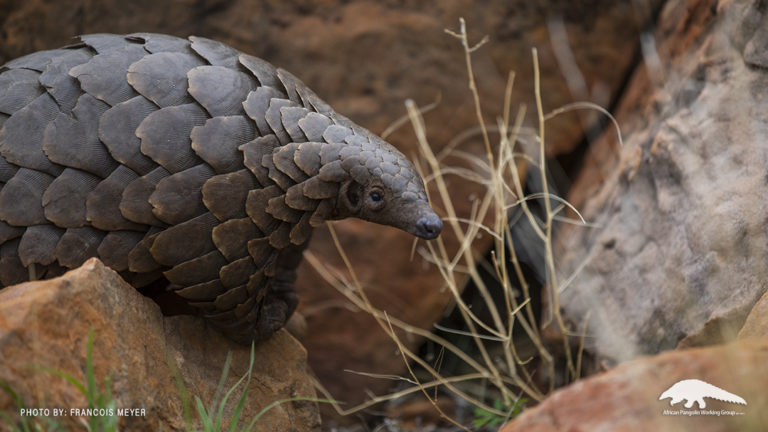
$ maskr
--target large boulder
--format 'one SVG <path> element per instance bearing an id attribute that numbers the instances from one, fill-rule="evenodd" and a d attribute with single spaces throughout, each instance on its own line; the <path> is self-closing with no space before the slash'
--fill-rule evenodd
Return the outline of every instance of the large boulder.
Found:
<path id="1" fill-rule="evenodd" d="M 655 33 L 656 49 L 647 51 L 645 63 L 637 70 L 616 114 L 625 134 L 619 157 L 610 157 L 617 145 L 613 132 L 597 144 L 570 198 L 584 209 L 583 214 L 595 226 L 588 228 L 566 228 L 560 238 L 558 264 L 564 280 L 576 273 L 575 277 L 559 296 L 566 315 L 578 323 L 588 318 L 588 339 L 594 351 L 611 363 L 682 346 L 697 346 L 733 340 L 753 305 L 768 288 L 768 185 L 766 178 L 768 127 L 765 117 L 768 107 L 768 73 L 754 52 L 768 49 L 764 23 L 768 17 L 761 2 L 700 0 L 666 3 Z"/>
<path id="2" fill-rule="evenodd" d="M 765 372 L 765 365 L 768 360 L 768 338 L 741 341 L 722 346 L 677 350 L 652 357 L 645 357 L 624 363 L 605 373 L 584 379 L 554 393 L 537 406 L 526 411 L 519 417 L 502 428 L 500 432 L 613 431 L 681 431 L 702 432 L 763 431 L 768 423 L 768 413 L 764 408 L 768 403 L 768 393 L 764 390 L 768 384 L 768 376 Z M 693 385 L 705 389 L 701 394 L 705 406 L 701 407 L 696 402 L 686 409 L 687 398 L 679 401 L 660 396 L 681 380 L 698 380 L 717 387 L 742 399 L 747 405 L 716 398 L 730 398 L 700 383 Z M 684 390 L 673 392 L 682 396 L 696 396 L 696 392 Z"/>
<path id="3" fill-rule="evenodd" d="M 55 279 L 17 285 L 0 290 L 0 380 L 19 396 L 26 408 L 65 409 L 65 416 L 53 417 L 54 421 L 78 423 L 77 413 L 69 409 L 88 408 L 88 400 L 70 382 L 42 368 L 59 371 L 70 375 L 85 385 L 87 343 L 90 331 L 94 328 L 93 365 L 99 388 L 103 393 L 105 379 L 109 376 L 116 409 L 133 409 L 138 416 L 119 416 L 120 430 L 143 431 L 169 431 L 186 430 L 181 396 L 173 373 L 176 369 L 190 397 L 198 396 L 209 411 L 215 406 L 214 397 L 228 352 L 232 353 L 231 369 L 223 387 L 226 392 L 248 371 L 251 348 L 235 344 L 207 326 L 201 318 L 189 316 L 164 317 L 155 303 L 142 295 L 94 257 L 81 267 Z M 300 397 L 315 397 L 314 389 L 306 369 L 306 350 L 284 330 L 256 346 L 252 380 L 241 418 L 248 422 L 261 410 L 277 400 Z M 319 431 L 320 421 L 317 405 L 311 401 L 285 402 L 266 412 L 257 423 L 261 430 Z M 20 408 L 9 392 L 0 390 L 0 411 L 16 416 Z M 230 419 L 243 389 L 242 384 L 233 394 L 225 408 L 224 419 Z"/>
<path id="4" fill-rule="evenodd" d="M 745 338 L 768 337 L 768 292 L 766 292 L 752 309 L 745 321 L 744 325 L 738 333 L 738 338 Z"/>

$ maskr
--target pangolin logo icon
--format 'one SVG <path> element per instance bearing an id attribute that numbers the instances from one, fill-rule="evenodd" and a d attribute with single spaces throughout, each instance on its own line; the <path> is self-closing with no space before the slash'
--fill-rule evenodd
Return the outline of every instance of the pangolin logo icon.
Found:
<path id="1" fill-rule="evenodd" d="M 727 402 L 746 405 L 747 403 L 743 398 L 706 382 L 696 379 L 686 379 L 676 383 L 660 395 L 659 400 L 670 398 L 670 407 L 686 399 L 685 408 L 692 408 L 694 403 L 697 402 L 700 409 L 704 409 L 707 405 L 703 398 L 711 398 Z"/>

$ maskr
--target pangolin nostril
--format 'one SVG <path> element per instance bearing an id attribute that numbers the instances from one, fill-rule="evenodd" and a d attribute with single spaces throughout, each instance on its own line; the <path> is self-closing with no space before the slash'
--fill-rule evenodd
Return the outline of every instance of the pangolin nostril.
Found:
<path id="1" fill-rule="evenodd" d="M 442 220 L 436 215 L 429 216 L 423 217 L 416 223 L 421 233 L 421 237 L 428 239 L 432 239 L 437 237 L 442 230 Z"/>

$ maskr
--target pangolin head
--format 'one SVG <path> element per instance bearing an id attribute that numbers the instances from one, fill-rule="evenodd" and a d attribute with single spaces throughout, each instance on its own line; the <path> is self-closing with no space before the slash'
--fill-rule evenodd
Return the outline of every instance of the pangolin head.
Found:
<path id="1" fill-rule="evenodd" d="M 390 144 L 367 131 L 355 129 L 357 139 L 347 139 L 340 151 L 337 168 L 341 168 L 346 176 L 342 176 L 336 205 L 335 218 L 355 217 L 364 220 L 401 229 L 416 236 L 426 239 L 435 239 L 442 231 L 442 220 L 429 205 L 423 181 L 413 165 L 403 154 Z"/>

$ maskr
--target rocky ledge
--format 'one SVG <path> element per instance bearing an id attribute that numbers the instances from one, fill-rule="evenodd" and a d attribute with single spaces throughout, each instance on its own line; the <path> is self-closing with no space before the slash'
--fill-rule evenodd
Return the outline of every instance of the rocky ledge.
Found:
<path id="1" fill-rule="evenodd" d="M 86 383 L 86 358 L 89 333 L 94 329 L 93 365 L 99 389 L 104 392 L 105 378 L 110 378 L 115 411 L 120 410 L 119 429 L 133 431 L 186 430 L 183 403 L 176 376 L 180 377 L 190 398 L 198 396 L 209 411 L 222 396 L 215 393 L 228 353 L 232 353 L 231 368 L 223 387 L 228 390 L 248 371 L 250 356 L 250 348 L 235 344 L 208 327 L 200 318 L 191 316 L 165 317 L 153 301 L 143 296 L 97 259 L 91 259 L 81 267 L 55 279 L 21 284 L 0 290 L 0 384 L 7 384 L 5 391 L 0 388 L 0 411 L 18 419 L 19 405 L 8 390 L 15 392 L 26 408 L 48 408 L 52 418 L 54 408 L 65 410 L 53 419 L 60 423 L 83 423 L 76 410 L 88 408 L 88 400 L 74 385 L 51 371 L 59 371 L 70 375 L 82 383 Z M 272 402 L 283 399 L 316 396 L 306 368 L 306 350 L 285 330 L 256 346 L 250 386 L 241 418 L 248 422 Z M 297 401 L 279 404 L 260 417 L 257 424 L 261 430 L 302 431 L 320 430 L 320 419 L 317 406 L 314 402 Z M 242 385 L 231 395 L 222 417 L 230 419 L 242 390 Z M 191 427 L 200 429 L 199 420 L 193 415 Z"/>

